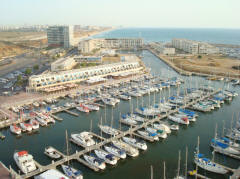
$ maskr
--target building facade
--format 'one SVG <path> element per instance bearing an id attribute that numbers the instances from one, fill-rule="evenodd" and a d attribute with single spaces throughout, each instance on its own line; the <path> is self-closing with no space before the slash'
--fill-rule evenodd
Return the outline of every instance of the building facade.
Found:
<path id="1" fill-rule="evenodd" d="M 140 62 L 119 62 L 121 63 L 116 63 L 104 65 L 101 65 L 93 67 L 78 69 L 66 71 L 53 72 L 39 75 L 34 75 L 29 78 L 29 85 L 27 89 L 29 91 L 38 91 L 45 88 L 57 86 L 66 84 L 71 83 L 75 83 L 79 82 L 84 81 L 92 77 L 103 77 L 111 75 L 122 74 L 126 73 L 127 72 L 136 72 L 136 73 L 140 72 L 144 69 L 143 68 L 139 63 Z"/>
<path id="2" fill-rule="evenodd" d="M 52 63 L 51 64 L 51 71 L 55 72 L 58 71 L 69 70 L 71 69 L 77 64 L 74 58 L 72 57 L 69 57 L 65 58 L 61 58 Z"/>
<path id="3" fill-rule="evenodd" d="M 78 46 L 78 50 L 82 53 L 89 53 L 94 49 L 104 48 L 111 49 L 120 48 L 125 49 L 129 49 L 140 48 L 143 46 L 144 42 L 142 38 L 107 38 L 105 39 L 91 39 L 80 41 Z"/>
<path id="4" fill-rule="evenodd" d="M 58 47 L 69 48 L 74 45 L 73 44 L 74 37 L 73 36 L 73 26 L 49 26 L 47 30 L 47 34 L 48 44 L 49 47 Z"/>
<path id="5" fill-rule="evenodd" d="M 219 49 L 216 47 L 210 44 L 204 42 L 200 42 L 186 39 L 172 39 L 172 46 L 176 48 L 192 54 L 214 54 L 219 53 Z"/>
<path id="6" fill-rule="evenodd" d="M 149 44 L 151 48 L 155 49 L 159 54 L 168 55 L 174 55 L 175 53 L 175 48 L 167 47 L 166 48 L 165 44 L 157 42 L 154 42 Z"/>

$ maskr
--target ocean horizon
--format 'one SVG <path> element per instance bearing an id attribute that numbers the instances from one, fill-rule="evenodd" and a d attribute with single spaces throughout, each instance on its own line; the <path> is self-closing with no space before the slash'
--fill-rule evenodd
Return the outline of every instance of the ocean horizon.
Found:
<path id="1" fill-rule="evenodd" d="M 100 34 L 93 36 L 93 38 L 128 38 L 126 37 L 133 38 L 143 38 L 145 42 L 154 42 L 152 41 L 161 42 L 169 42 L 174 38 L 186 38 L 192 40 L 201 41 L 210 43 L 221 44 L 225 44 L 240 45 L 240 29 L 210 28 L 145 28 L 141 28 L 129 27 L 127 28 L 119 28 L 104 32 Z"/>

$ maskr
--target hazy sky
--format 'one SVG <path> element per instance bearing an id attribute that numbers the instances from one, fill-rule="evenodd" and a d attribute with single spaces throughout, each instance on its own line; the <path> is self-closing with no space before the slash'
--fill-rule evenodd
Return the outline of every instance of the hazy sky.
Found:
<path id="1" fill-rule="evenodd" d="M 117 26 L 121 25 L 131 27 L 199 27 L 240 28 L 240 0 L 0 0 L 0 25 L 5 25 L 40 24 L 71 24 L 94 25 L 110 25 Z"/>

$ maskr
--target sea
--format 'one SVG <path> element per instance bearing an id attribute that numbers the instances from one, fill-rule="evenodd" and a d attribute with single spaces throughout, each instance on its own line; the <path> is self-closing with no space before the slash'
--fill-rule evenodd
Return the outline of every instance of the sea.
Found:
<path id="1" fill-rule="evenodd" d="M 181 153 L 180 166 L 180 174 L 184 175 L 186 165 L 188 170 L 192 170 L 196 168 L 193 162 L 194 153 L 197 145 L 197 138 L 200 137 L 200 152 L 204 154 L 207 158 L 213 159 L 213 154 L 210 145 L 210 140 L 214 137 L 216 129 L 219 136 L 223 136 L 230 128 L 232 119 L 237 120 L 239 117 L 240 96 L 234 98 L 232 102 L 226 103 L 220 108 L 207 113 L 200 113 L 196 122 L 192 123 L 188 126 L 180 126 L 180 130 L 176 132 L 172 132 L 167 139 L 152 143 L 147 142 L 148 150 L 140 153 L 139 157 L 133 158 L 129 157 L 125 160 L 120 160 L 115 167 L 107 166 L 106 170 L 97 173 L 77 162 L 73 161 L 70 165 L 82 171 L 85 179 L 151 179 L 151 165 L 153 169 L 153 179 L 159 179 L 163 178 L 163 164 L 165 161 L 166 169 L 166 178 L 174 178 L 177 174 L 179 152 Z M 170 96 L 176 94 L 177 90 L 183 90 L 183 88 L 191 88 L 198 87 L 202 85 L 209 85 L 216 89 L 223 88 L 236 91 L 240 95 L 240 90 L 238 86 L 233 86 L 229 83 L 222 81 L 208 81 L 201 77 L 194 76 L 190 77 L 182 76 L 178 74 L 161 60 L 148 51 L 144 50 L 140 51 L 135 50 L 133 51 L 121 51 L 121 53 L 134 53 L 143 56 L 142 61 L 151 69 L 151 73 L 159 76 L 163 78 L 178 77 L 183 79 L 187 82 L 181 86 L 180 89 L 173 88 L 169 91 L 164 89 L 161 93 L 151 94 L 138 99 L 133 98 L 129 101 L 121 101 L 115 108 L 109 107 L 103 108 L 96 112 L 92 112 L 88 114 L 81 113 L 74 109 L 73 111 L 79 113 L 78 117 L 65 113 L 58 113 L 57 115 L 65 120 L 56 123 L 47 127 L 41 127 L 37 132 L 29 134 L 25 133 L 20 137 L 11 134 L 8 128 L 0 131 L 6 136 L 6 140 L 0 140 L 0 159 L 6 166 L 10 166 L 17 171 L 19 171 L 13 159 L 13 155 L 14 151 L 25 150 L 29 151 L 40 164 L 45 165 L 51 163 L 51 159 L 44 155 L 44 148 L 48 146 L 52 146 L 65 153 L 66 153 L 66 148 L 65 131 L 68 130 L 68 135 L 91 130 L 100 135 L 98 125 L 102 117 L 104 123 L 110 125 L 113 115 L 113 126 L 119 129 L 119 115 L 129 112 L 132 105 L 134 110 L 139 104 L 148 105 L 153 105 L 155 96 L 156 101 Z M 93 37 L 142 37 L 146 41 L 170 41 L 172 37 L 187 38 L 215 43 L 240 44 L 239 40 L 240 34 L 238 30 L 216 29 L 146 29 L 148 28 L 134 29 L 118 29 L 108 32 L 103 33 Z M 217 153 L 214 156 L 214 160 L 219 163 L 227 166 L 233 168 L 239 167 L 240 161 Z M 207 177 L 217 179 L 227 179 L 229 175 L 221 175 L 215 174 L 199 169 L 198 172 Z M 73 144 L 70 144 L 70 154 L 83 149 Z M 67 98 L 59 101 L 57 105 L 62 105 L 71 100 Z M 186 148 L 188 148 L 187 163 L 185 152 Z M 127 129 L 126 125 L 121 128 Z M 61 167 L 57 168 L 61 171 Z"/>

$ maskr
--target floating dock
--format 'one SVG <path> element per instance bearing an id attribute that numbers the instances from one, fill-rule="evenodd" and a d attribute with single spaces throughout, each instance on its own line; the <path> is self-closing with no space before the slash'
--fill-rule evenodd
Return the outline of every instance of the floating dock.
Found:
<path id="1" fill-rule="evenodd" d="M 79 116 L 79 114 L 68 110 L 66 109 L 63 110 L 63 111 L 74 116 Z"/>

